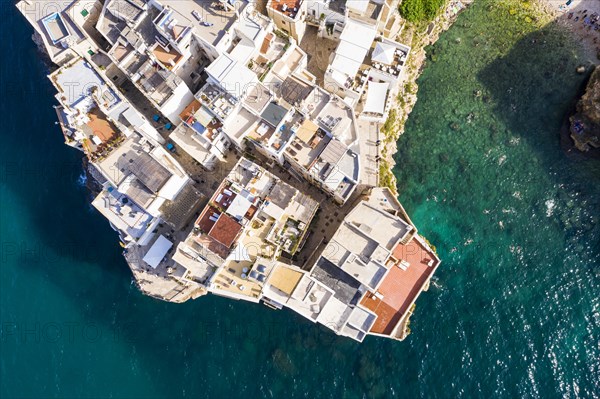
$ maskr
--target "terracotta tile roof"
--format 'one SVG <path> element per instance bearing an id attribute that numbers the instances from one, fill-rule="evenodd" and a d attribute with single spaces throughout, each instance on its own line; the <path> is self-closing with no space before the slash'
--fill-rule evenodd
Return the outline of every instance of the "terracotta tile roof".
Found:
<path id="1" fill-rule="evenodd" d="M 271 8 L 289 16 L 293 18 L 292 15 L 296 14 L 293 8 L 299 9 L 302 0 L 273 0 L 271 3 Z M 288 6 L 284 12 L 284 5 Z"/>
<path id="2" fill-rule="evenodd" d="M 182 55 L 177 52 L 174 48 L 169 51 L 165 51 L 159 44 L 153 51 L 153 53 L 156 57 L 166 68 L 170 70 L 175 65 L 182 59 Z"/>
<path id="3" fill-rule="evenodd" d="M 197 243 L 208 249 L 210 251 L 214 253 L 222 259 L 226 259 L 229 254 L 230 250 L 222 244 L 213 238 L 207 235 L 202 234 L 204 235 L 196 236 L 194 239 Z"/>
<path id="4" fill-rule="evenodd" d="M 210 231 L 209 236 L 213 238 L 228 248 L 232 247 L 243 227 L 234 219 L 226 214 L 221 214 L 221 215 Z"/>
<path id="5" fill-rule="evenodd" d="M 399 261 L 403 260 L 409 263 L 408 269 L 403 270 L 395 264 L 391 266 L 388 273 L 377 290 L 384 298 L 379 300 L 371 293 L 367 293 L 361 302 L 362 305 L 376 313 L 378 316 L 370 331 L 381 334 L 390 334 L 396 325 L 402 318 L 432 273 L 439 262 L 424 245 L 416 239 L 412 239 L 407 245 L 400 244 L 394 248 L 392 256 Z M 427 265 L 433 259 L 432 266 Z"/>
<path id="6" fill-rule="evenodd" d="M 251 220 L 256 212 L 258 208 L 254 205 L 252 205 L 248 210 L 245 215 L 245 218 L 249 220 Z"/>
<path id="7" fill-rule="evenodd" d="M 212 201 L 215 205 L 219 206 L 221 209 L 226 210 L 237 195 L 237 194 L 230 191 L 229 189 L 231 185 L 227 180 L 221 187 L 219 187 L 213 196 Z"/>
<path id="8" fill-rule="evenodd" d="M 270 47 L 271 41 L 272 40 L 274 36 L 273 33 L 268 33 L 265 37 L 261 46 L 261 53 L 266 54 Z"/>
<path id="9" fill-rule="evenodd" d="M 201 106 L 201 102 L 196 99 L 193 99 L 179 115 L 181 119 L 189 123 L 189 119 L 194 117 L 195 112 L 199 110 Z"/>
<path id="10" fill-rule="evenodd" d="M 106 118 L 99 110 L 95 109 L 88 114 L 90 120 L 86 125 L 92 130 L 93 134 L 99 138 L 103 143 L 105 143 L 117 135 L 117 128 L 110 122 Z"/>
<path id="11" fill-rule="evenodd" d="M 205 207 L 205 208 L 195 223 L 197 227 L 199 227 L 201 231 L 208 234 L 216 222 L 210 219 L 213 214 L 221 215 L 221 212 L 217 209 L 209 205 Z"/>

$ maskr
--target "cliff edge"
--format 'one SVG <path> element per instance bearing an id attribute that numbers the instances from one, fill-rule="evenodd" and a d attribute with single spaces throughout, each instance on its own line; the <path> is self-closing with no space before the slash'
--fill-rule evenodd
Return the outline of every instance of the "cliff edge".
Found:
<path id="1" fill-rule="evenodd" d="M 597 66 L 591 75 L 584 94 L 577 103 L 575 114 L 570 117 L 570 137 L 573 139 L 575 147 L 582 152 L 588 152 L 592 149 L 600 149 L 600 67 Z"/>

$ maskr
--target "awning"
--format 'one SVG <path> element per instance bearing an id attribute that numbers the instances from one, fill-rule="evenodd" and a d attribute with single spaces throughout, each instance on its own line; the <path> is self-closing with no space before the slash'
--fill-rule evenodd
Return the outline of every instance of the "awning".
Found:
<path id="1" fill-rule="evenodd" d="M 372 60 L 378 62 L 388 65 L 392 64 L 394 60 L 395 47 L 381 42 L 377 42 L 372 56 Z"/>
<path id="2" fill-rule="evenodd" d="M 354 77 L 357 73 L 362 63 L 362 62 L 354 60 L 355 59 L 348 58 L 340 54 L 336 54 L 335 58 L 331 64 L 331 68 L 335 71 L 340 72 L 348 77 Z M 366 54 L 366 50 L 362 55 L 364 56 Z"/>
<path id="3" fill-rule="evenodd" d="M 143 261 L 153 268 L 157 267 L 165 256 L 169 250 L 173 246 L 172 242 L 167 239 L 161 234 L 146 254 L 143 259 Z"/>
<path id="4" fill-rule="evenodd" d="M 377 33 L 377 29 L 376 26 L 360 22 L 352 19 L 348 19 L 340 36 L 340 41 L 346 41 L 354 44 L 367 50 L 369 49 Z"/>
<path id="5" fill-rule="evenodd" d="M 315 134 L 318 129 L 318 127 L 315 123 L 308 119 L 306 119 L 302 124 L 296 134 L 299 139 L 304 143 L 308 144 Z"/>
<path id="6" fill-rule="evenodd" d="M 197 121 L 201 124 L 205 126 L 208 126 L 212 121 L 214 117 L 206 108 L 202 107 L 200 107 L 200 108 L 194 115 Z"/>
<path id="7" fill-rule="evenodd" d="M 363 112 L 373 113 L 384 114 L 385 110 L 385 106 L 387 94 L 389 83 L 381 83 L 373 82 L 369 81 L 368 86 L 368 90 L 366 103 L 364 107 Z"/>
<path id="8" fill-rule="evenodd" d="M 241 195 L 237 195 L 228 207 L 226 212 L 235 218 L 241 221 L 244 217 L 248 211 L 252 204 L 248 199 Z"/>

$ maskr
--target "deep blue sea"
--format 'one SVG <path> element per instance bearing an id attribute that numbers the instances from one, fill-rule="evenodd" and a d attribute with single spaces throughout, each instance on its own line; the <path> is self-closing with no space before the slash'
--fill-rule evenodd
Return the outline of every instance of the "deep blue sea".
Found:
<path id="1" fill-rule="evenodd" d="M 0 166 L 0 398 L 14 398 L 302 397 L 355 398 L 368 397 L 599 398 L 600 390 L 600 162 L 566 155 L 560 147 L 558 131 L 572 99 L 584 80 L 573 71 L 581 61 L 576 46 L 551 28 L 535 28 L 489 0 L 478 0 L 428 53 L 433 55 L 420 80 L 419 100 L 398 143 L 396 175 L 401 199 L 417 226 L 437 247 L 443 262 L 429 291 L 421 296 L 411 323 L 412 334 L 403 342 L 368 337 L 362 345 L 335 336 L 291 312 L 209 296 L 183 304 L 167 304 L 141 295 L 133 285 L 114 231 L 91 206 L 89 195 L 81 180 L 81 154 L 64 145 L 53 108 L 55 92 L 46 77 L 48 72 L 30 38 L 33 31 L 8 0 L 1 7 L 0 39 Z"/>

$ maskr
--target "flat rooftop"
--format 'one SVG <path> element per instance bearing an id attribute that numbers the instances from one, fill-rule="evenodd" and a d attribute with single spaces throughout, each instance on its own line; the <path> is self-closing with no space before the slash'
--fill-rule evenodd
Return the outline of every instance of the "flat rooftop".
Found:
<path id="1" fill-rule="evenodd" d="M 272 50 L 265 54 L 267 58 L 275 63 L 271 71 L 280 78 L 285 79 L 295 73 L 301 62 L 307 55 L 300 48 L 295 45 L 292 49 L 287 51 L 287 55 L 283 58 L 281 58 L 281 53 L 277 53 L 279 38 L 277 38 Z"/>
<path id="2" fill-rule="evenodd" d="M 360 304 L 378 315 L 377 319 L 372 327 L 371 332 L 387 335 L 391 334 L 393 330 L 408 310 L 411 304 L 416 298 L 429 278 L 433 273 L 439 262 L 427 248 L 417 239 L 413 239 L 407 245 L 399 244 L 392 250 L 395 258 L 409 263 L 405 271 L 397 265 L 391 266 L 389 271 L 376 291 L 384 298 L 379 298 L 373 294 L 367 293 Z M 434 263 L 429 266 L 430 260 Z"/>
<path id="3" fill-rule="evenodd" d="M 334 291 L 334 296 L 345 304 L 356 304 L 362 295 L 359 289 L 362 285 L 354 278 L 328 260 L 321 256 L 311 271 L 311 277 L 319 281 L 324 285 Z"/>
<path id="4" fill-rule="evenodd" d="M 288 104 L 295 106 L 299 106 L 303 102 L 309 97 L 313 90 L 313 85 L 307 83 L 293 76 L 288 76 L 281 85 L 279 89 L 279 96 L 283 98 Z"/>
<path id="5" fill-rule="evenodd" d="M 345 104 L 342 100 L 336 97 L 331 97 L 331 100 L 326 103 L 317 117 L 316 120 L 322 128 L 331 133 L 346 145 L 350 145 L 357 139 L 350 128 L 353 122 L 352 115 L 353 112 L 351 108 Z"/>
<path id="6" fill-rule="evenodd" d="M 182 123 L 168 136 L 172 141 L 183 149 L 188 154 L 197 161 L 209 169 L 213 167 L 216 161 L 214 156 L 200 142 L 197 138 L 198 134 L 195 130 Z"/>
<path id="7" fill-rule="evenodd" d="M 176 230 L 182 230 L 187 225 L 199 208 L 204 197 L 192 184 L 191 182 L 188 182 L 178 194 L 175 199 L 166 201 L 161 205 L 160 209 L 163 219 Z"/>
<path id="8" fill-rule="evenodd" d="M 273 271 L 269 280 L 269 284 L 286 294 L 291 295 L 303 276 L 302 272 L 295 270 L 282 264 L 276 267 Z"/>
<path id="9" fill-rule="evenodd" d="M 346 216 L 345 221 L 353 225 L 388 251 L 392 251 L 395 245 L 412 230 L 412 227 L 398 217 L 387 212 L 374 207 L 370 204 L 365 202 L 361 202 Z"/>
<path id="10" fill-rule="evenodd" d="M 104 79 L 98 74 L 88 62 L 83 59 L 78 60 L 60 69 L 51 76 L 53 80 L 58 87 L 64 99 L 65 104 L 72 108 L 77 106 L 83 101 L 93 102 L 90 97 L 92 93 L 92 89 L 96 88 L 100 97 L 108 109 L 120 101 L 119 98 L 106 83 Z"/>
<path id="11" fill-rule="evenodd" d="M 273 127 L 277 127 L 287 114 L 288 110 L 280 105 L 272 102 L 267 105 L 267 106 L 261 115 L 262 119 L 266 122 Z"/>
<path id="12" fill-rule="evenodd" d="M 120 62 L 129 54 L 133 51 L 134 51 L 134 49 L 128 42 L 126 45 L 120 44 L 122 43 L 118 43 L 110 50 L 109 54 L 116 59 L 118 63 L 122 63 Z"/>
<path id="13" fill-rule="evenodd" d="M 270 2 L 270 7 L 275 10 L 291 18 L 295 18 L 302 2 L 302 0 L 274 0 Z"/>
<path id="14" fill-rule="evenodd" d="M 108 0 L 106 6 L 107 10 L 120 19 L 131 22 L 136 21 L 141 15 L 144 11 L 143 7 L 145 3 L 143 1 L 135 0 Z"/>
<path id="15" fill-rule="evenodd" d="M 118 39 L 122 32 L 126 29 L 127 25 L 126 21 L 115 15 L 112 12 L 104 12 L 103 14 L 104 18 L 100 19 L 96 25 L 96 29 L 111 43 L 115 43 Z"/>
<path id="16" fill-rule="evenodd" d="M 242 107 L 238 112 L 233 118 L 229 118 L 223 126 L 223 130 L 226 132 L 229 137 L 234 138 L 237 143 L 239 144 L 245 136 L 253 130 L 253 128 L 258 126 L 259 119 L 253 114 L 249 111 Z"/>
<path id="17" fill-rule="evenodd" d="M 140 182 L 151 191 L 157 193 L 167 182 L 171 178 L 171 173 L 157 161 L 147 153 L 130 150 L 120 156 L 117 160 L 117 166 L 122 173 L 131 174 L 135 175 Z"/>
<path id="18" fill-rule="evenodd" d="M 167 1 L 166 3 L 176 14 L 175 18 L 183 25 L 191 26 L 195 28 L 195 35 L 214 46 L 223 38 L 226 32 L 236 21 L 236 9 L 240 12 L 245 8 L 247 2 L 243 1 L 235 1 L 234 6 L 226 8 L 220 2 L 216 1 L 212 2 L 208 1 Z M 200 16 L 201 21 L 192 15 L 193 11 Z M 201 24 L 201 22 L 206 22 L 208 26 Z"/>
<path id="19" fill-rule="evenodd" d="M 242 103 L 251 110 L 258 114 L 260 114 L 264 110 L 268 103 L 272 100 L 272 96 L 268 88 L 263 85 L 259 83 L 251 87 Z"/>
<path id="20" fill-rule="evenodd" d="M 294 188 L 286 183 L 281 181 L 277 181 L 273 186 L 271 190 L 268 195 L 267 199 L 272 203 L 278 206 L 284 210 L 292 200 L 298 191 Z"/>

